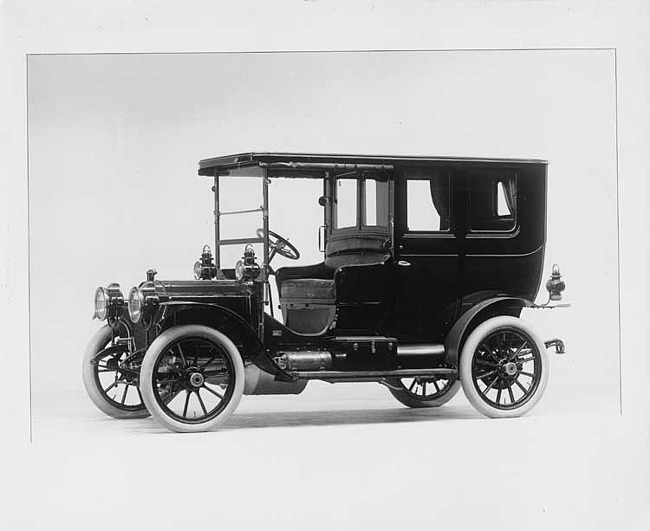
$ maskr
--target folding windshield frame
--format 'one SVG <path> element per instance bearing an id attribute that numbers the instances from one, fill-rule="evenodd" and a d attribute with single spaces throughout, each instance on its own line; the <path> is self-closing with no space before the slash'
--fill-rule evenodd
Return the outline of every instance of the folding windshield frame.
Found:
<path id="1" fill-rule="evenodd" d="M 374 178 L 378 181 L 387 181 L 389 185 L 388 200 L 389 200 L 388 229 L 392 234 L 392 195 L 392 174 L 394 167 L 389 164 L 306 162 L 256 162 L 228 168 L 215 166 L 211 171 L 213 178 L 215 243 L 214 258 L 217 271 L 221 271 L 221 246 L 263 243 L 263 262 L 259 279 L 268 282 L 269 274 L 270 248 L 268 235 L 269 231 L 269 197 L 268 186 L 270 182 L 270 176 L 292 178 L 315 178 L 324 180 L 324 197 L 329 200 L 325 210 L 325 239 L 329 237 L 333 229 L 332 194 L 332 185 L 335 179 L 347 174 L 357 174 L 356 178 Z M 219 206 L 220 190 L 219 177 L 262 178 L 262 192 L 263 202 L 259 209 L 251 209 L 228 211 L 221 211 Z M 221 216 L 262 212 L 262 221 L 263 237 L 221 239 L 220 234 Z M 379 226 L 371 226 L 364 229 L 375 229 Z M 372 176 L 382 176 L 385 178 L 378 179 Z"/>
<path id="2" fill-rule="evenodd" d="M 220 170 L 215 168 L 213 177 L 214 209 L 214 229 L 215 243 L 214 258 L 217 271 L 221 272 L 221 246 L 263 243 L 263 262 L 259 279 L 267 282 L 269 275 L 269 257 L 270 251 L 268 235 L 269 229 L 269 204 L 268 187 L 269 181 L 266 168 L 261 166 L 249 166 L 227 170 Z M 220 191 L 219 177 L 236 177 L 262 179 L 262 204 L 260 208 L 228 211 L 221 211 L 219 203 Z M 240 214 L 254 213 L 261 212 L 262 216 L 262 223 L 263 237 L 221 239 L 220 234 L 221 217 Z"/>

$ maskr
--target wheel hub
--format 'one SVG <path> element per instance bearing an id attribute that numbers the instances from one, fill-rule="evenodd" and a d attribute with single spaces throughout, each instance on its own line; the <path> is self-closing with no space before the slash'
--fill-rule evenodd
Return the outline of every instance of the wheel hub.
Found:
<path id="1" fill-rule="evenodd" d="M 204 376 L 199 372 L 192 372 L 189 376 L 189 381 L 192 386 L 196 388 L 201 387 L 204 383 Z"/>
<path id="2" fill-rule="evenodd" d="M 512 362 L 509 362 L 504 364 L 503 369 L 505 373 L 509 376 L 514 376 L 517 372 L 517 367 L 516 363 Z"/>

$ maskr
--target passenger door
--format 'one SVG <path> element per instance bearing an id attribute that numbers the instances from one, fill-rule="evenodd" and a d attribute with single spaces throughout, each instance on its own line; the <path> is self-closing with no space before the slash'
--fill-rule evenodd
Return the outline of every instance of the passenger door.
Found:
<path id="1" fill-rule="evenodd" d="M 458 198 L 452 186 L 453 169 L 448 167 L 426 168 L 413 167 L 399 170 L 395 178 L 394 254 L 392 284 L 393 301 L 390 322 L 392 333 L 404 341 L 441 342 L 454 321 L 460 309 L 459 303 L 461 275 L 458 232 L 455 221 Z"/>
<path id="2" fill-rule="evenodd" d="M 377 333 L 386 314 L 391 268 L 387 261 L 389 233 L 390 175 L 382 171 L 348 175 L 348 177 L 335 179 L 333 185 L 333 227 L 329 234 L 324 263 L 334 274 L 337 309 L 336 329 L 345 333 L 356 333 L 362 335 Z"/>

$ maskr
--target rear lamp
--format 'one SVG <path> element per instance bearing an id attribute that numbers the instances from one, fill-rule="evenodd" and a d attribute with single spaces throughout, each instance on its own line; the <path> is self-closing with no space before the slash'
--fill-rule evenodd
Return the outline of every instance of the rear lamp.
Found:
<path id="1" fill-rule="evenodd" d="M 549 299 L 552 301 L 562 301 L 562 293 L 565 289 L 566 286 L 564 280 L 562 280 L 559 265 L 555 263 L 552 268 L 551 278 L 546 282 L 546 288 L 549 293 Z"/>

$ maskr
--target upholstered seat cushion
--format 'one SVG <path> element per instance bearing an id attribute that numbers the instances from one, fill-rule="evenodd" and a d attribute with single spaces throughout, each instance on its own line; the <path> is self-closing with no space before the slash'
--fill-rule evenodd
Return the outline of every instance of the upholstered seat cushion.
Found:
<path id="1" fill-rule="evenodd" d="M 334 303 L 335 298 L 334 289 L 334 280 L 316 279 L 292 279 L 286 280 L 282 283 L 280 297 L 283 299 L 311 299 L 314 303 L 323 304 Z"/>

